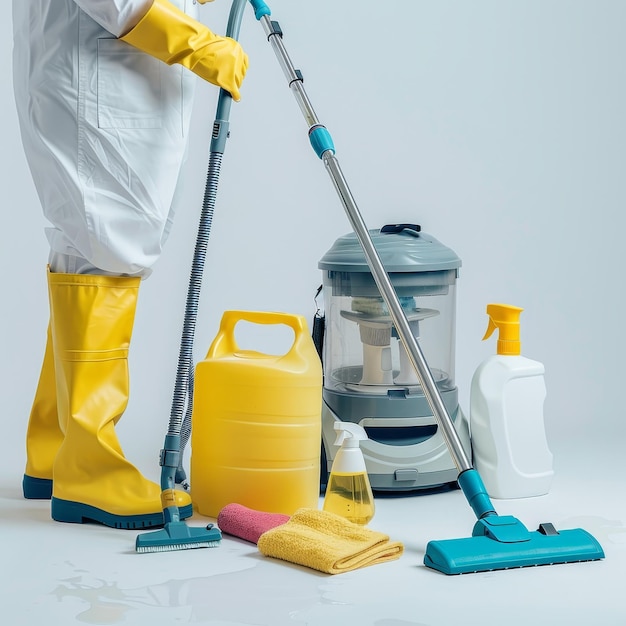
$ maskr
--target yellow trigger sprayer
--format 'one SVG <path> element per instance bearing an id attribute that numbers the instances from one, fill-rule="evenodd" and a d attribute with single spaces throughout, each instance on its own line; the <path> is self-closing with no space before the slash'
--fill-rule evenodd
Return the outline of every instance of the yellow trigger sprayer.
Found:
<path id="1" fill-rule="evenodd" d="M 542 524 L 538 530 L 530 531 L 515 517 L 497 515 L 481 478 L 468 459 L 421 349 L 411 330 L 408 320 L 376 249 L 337 160 L 335 147 L 330 133 L 319 120 L 304 88 L 304 79 L 301 71 L 295 68 L 284 45 L 283 32 L 278 22 L 271 19 L 271 10 L 263 0 L 249 0 L 284 73 L 287 83 L 295 98 L 306 121 L 308 135 L 311 146 L 326 168 L 352 227 L 362 247 L 370 270 L 391 317 L 395 328 L 415 370 L 426 398 L 445 440 L 459 473 L 458 482 L 477 518 L 471 537 L 428 542 L 424 559 L 426 566 L 448 574 L 455 574 L 507 568 L 603 559 L 604 553 L 598 541 L 586 531 L 579 529 L 557 531 L 551 524 Z M 233 0 L 228 32 L 236 37 L 245 0 Z M 218 115 L 214 127 L 214 135 L 219 134 L 219 127 L 227 127 L 226 118 L 219 116 L 231 103 L 218 101 Z M 226 141 L 227 132 L 213 139 L 210 153 L 213 157 L 213 146 Z M 149 541 L 145 541 L 143 547 L 150 551 Z M 176 455 L 172 454 L 172 464 L 178 461 Z M 171 480 L 162 480 L 166 488 Z M 193 542 L 188 540 L 187 547 L 194 547 Z"/>
<path id="2" fill-rule="evenodd" d="M 497 347 L 497 353 L 500 355 L 518 355 L 521 353 L 520 330 L 520 315 L 523 309 L 515 306 L 503 304 L 489 304 L 486 310 L 489 320 L 488 327 L 482 340 L 485 340 L 489 338 L 497 328 L 499 332 Z"/>

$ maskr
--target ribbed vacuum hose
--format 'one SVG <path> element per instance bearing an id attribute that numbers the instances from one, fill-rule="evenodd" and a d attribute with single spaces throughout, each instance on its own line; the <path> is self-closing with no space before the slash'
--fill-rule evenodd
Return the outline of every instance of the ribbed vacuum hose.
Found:
<path id="1" fill-rule="evenodd" d="M 168 435 L 180 435 L 180 460 L 176 475 L 176 483 L 183 483 L 186 477 L 183 465 L 183 454 L 191 433 L 191 415 L 193 395 L 193 349 L 198 308 L 206 254 L 215 206 L 222 157 L 222 153 L 210 152 L 209 162 L 204 195 L 188 288 L 178 363 L 168 430 Z"/>
<path id="2" fill-rule="evenodd" d="M 191 436 L 191 423 L 193 407 L 194 377 L 194 367 L 193 364 L 189 367 L 188 373 L 189 377 L 187 391 L 185 412 L 181 428 L 180 441 L 180 458 L 178 467 L 175 473 L 175 482 L 181 485 L 185 490 L 189 490 L 190 486 L 187 480 L 187 475 L 184 466 L 184 452 Z"/>

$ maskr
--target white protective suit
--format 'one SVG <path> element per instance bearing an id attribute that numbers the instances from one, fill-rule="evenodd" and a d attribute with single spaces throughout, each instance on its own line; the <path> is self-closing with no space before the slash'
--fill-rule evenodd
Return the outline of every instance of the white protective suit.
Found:
<path id="1" fill-rule="evenodd" d="M 147 276 L 160 254 L 171 227 L 174 197 L 184 160 L 196 77 L 180 65 L 169 66 L 116 38 L 131 30 L 151 5 L 151 0 L 13 0 L 14 47 L 13 64 L 14 90 L 24 148 L 45 216 L 53 226 L 46 230 L 52 258 L 57 260 L 55 271 Z M 172 0 L 174 5 L 196 18 L 195 0 Z"/>

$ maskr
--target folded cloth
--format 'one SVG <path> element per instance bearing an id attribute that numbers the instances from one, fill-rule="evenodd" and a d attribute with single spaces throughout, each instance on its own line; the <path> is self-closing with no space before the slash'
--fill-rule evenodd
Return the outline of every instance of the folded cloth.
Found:
<path id="1" fill-rule="evenodd" d="M 270 513 L 259 511 L 249 508 L 237 503 L 232 503 L 223 507 L 220 511 L 217 518 L 217 524 L 221 531 L 227 534 L 235 536 L 256 544 L 261 534 L 269 530 L 287 522 L 290 518 L 288 515 L 279 513 Z"/>
<path id="2" fill-rule="evenodd" d="M 262 534 L 258 540 L 258 548 L 262 554 L 312 568 L 330 574 L 336 574 L 400 558 L 404 546 L 398 542 L 390 542 L 387 535 L 349 521 L 342 517 L 327 511 L 303 508 L 296 511 L 289 521 Z"/>

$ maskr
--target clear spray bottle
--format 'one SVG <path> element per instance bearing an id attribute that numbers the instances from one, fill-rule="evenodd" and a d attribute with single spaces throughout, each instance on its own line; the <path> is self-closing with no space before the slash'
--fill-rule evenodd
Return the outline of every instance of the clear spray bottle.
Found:
<path id="1" fill-rule="evenodd" d="M 360 441 L 368 439 L 366 432 L 362 427 L 356 424 L 336 421 L 334 427 L 338 434 L 334 445 L 341 445 L 333 463 L 323 504 L 323 509 L 332 512 L 360 525 L 366 525 L 374 516 L 375 508 L 373 495 L 363 455 L 360 446 Z"/>

